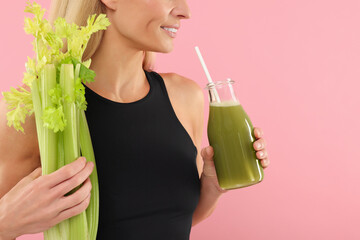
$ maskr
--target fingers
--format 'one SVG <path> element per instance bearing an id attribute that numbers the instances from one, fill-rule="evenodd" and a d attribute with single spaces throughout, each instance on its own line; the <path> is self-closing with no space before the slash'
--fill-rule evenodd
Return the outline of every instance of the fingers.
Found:
<path id="1" fill-rule="evenodd" d="M 267 151 L 265 150 L 261 150 L 263 151 L 257 151 L 256 154 L 257 159 L 264 159 L 268 157 Z"/>
<path id="2" fill-rule="evenodd" d="M 83 157 L 81 157 L 79 158 L 73 162 L 64 166 L 56 171 L 48 175 L 47 176 L 48 180 L 47 181 L 47 185 L 51 188 L 68 179 L 72 177 L 76 174 L 80 172 L 85 166 L 87 160 Z"/>
<path id="3" fill-rule="evenodd" d="M 263 135 L 263 131 L 260 129 L 262 128 L 254 127 L 254 134 L 257 139 L 262 137 Z"/>
<path id="4" fill-rule="evenodd" d="M 90 200 L 91 194 L 89 193 L 86 197 L 86 198 L 81 201 L 77 204 L 60 212 L 54 219 L 54 223 L 51 225 L 55 225 L 64 220 L 77 215 L 83 212 L 88 206 L 90 202 Z M 73 195 L 68 196 L 69 197 Z M 74 193 L 75 194 L 78 192 Z"/>
<path id="5" fill-rule="evenodd" d="M 215 177 L 217 176 L 216 173 L 215 165 L 213 160 L 214 152 L 213 148 L 210 146 L 207 147 L 202 149 L 201 151 L 201 155 L 204 161 L 203 170 L 202 174 L 207 177 Z"/>
<path id="6" fill-rule="evenodd" d="M 91 183 L 90 178 L 87 178 L 82 186 L 74 193 L 68 196 L 64 196 L 60 198 L 59 203 L 59 210 L 62 211 L 65 209 L 67 209 L 77 205 L 86 199 L 91 192 L 92 187 Z"/>
<path id="7" fill-rule="evenodd" d="M 89 176 L 92 172 L 94 167 L 94 163 L 88 161 L 84 169 L 69 179 L 68 179 L 63 182 L 62 182 L 54 187 L 53 187 L 52 191 L 53 191 L 55 195 L 59 196 L 63 196 L 70 191 L 84 182 Z"/>
<path id="8" fill-rule="evenodd" d="M 29 183 L 36 179 L 42 175 L 42 169 L 43 168 L 39 167 L 34 170 L 28 175 L 21 180 L 22 181 L 25 183 Z"/>
<path id="9" fill-rule="evenodd" d="M 253 145 L 254 149 L 258 151 L 259 150 L 261 150 L 265 148 L 266 147 L 266 143 L 265 139 L 262 138 L 258 140 L 253 143 Z"/>
<path id="10" fill-rule="evenodd" d="M 37 168 L 29 175 L 29 176 L 32 180 L 34 180 L 42 175 L 42 168 L 41 166 Z"/>
<path id="11" fill-rule="evenodd" d="M 206 160 L 207 161 L 213 161 L 214 150 L 213 149 L 211 146 L 210 146 L 203 148 L 201 151 L 201 155 L 205 163 Z"/>
<path id="12" fill-rule="evenodd" d="M 26 185 L 27 185 L 32 182 L 36 179 L 40 177 L 42 174 L 42 169 L 43 168 L 39 167 L 34 170 L 28 175 L 21 179 L 14 187 L 20 187 Z"/>
<path id="13" fill-rule="evenodd" d="M 270 160 L 267 158 L 261 160 L 261 164 L 263 168 L 267 168 L 270 164 Z"/>
<path id="14" fill-rule="evenodd" d="M 264 138 L 262 138 L 263 136 L 263 131 L 259 128 L 255 127 L 254 130 L 254 134 L 257 139 L 253 144 L 254 149 L 257 151 L 256 154 L 257 159 L 259 159 L 260 160 L 263 167 L 264 168 L 268 167 L 270 163 L 270 162 L 268 158 L 268 154 L 265 148 L 266 148 L 266 142 Z"/>

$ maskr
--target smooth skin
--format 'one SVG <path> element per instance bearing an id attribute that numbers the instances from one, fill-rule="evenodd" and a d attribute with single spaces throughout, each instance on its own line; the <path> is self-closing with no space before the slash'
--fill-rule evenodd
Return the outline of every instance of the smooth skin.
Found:
<path id="1" fill-rule="evenodd" d="M 91 184 L 88 178 L 92 170 L 91 163 L 85 166 L 80 163 L 80 159 L 66 166 L 47 176 L 41 176 L 40 160 L 34 116 L 28 117 L 24 125 L 25 135 L 6 125 L 6 104 L 0 100 L 0 240 L 14 239 L 20 235 L 45 231 L 63 220 L 79 214 L 87 208 Z M 160 26 L 179 24 L 181 19 L 189 19 L 191 15 L 186 0 L 101 0 L 107 7 L 106 13 L 112 23 L 105 32 L 101 44 L 93 56 L 90 68 L 96 72 L 95 82 L 87 84 L 90 89 L 111 100 L 122 102 L 132 102 L 143 98 L 149 91 L 149 86 L 142 68 L 143 50 L 166 53 L 173 51 L 173 39 Z M 201 88 L 195 81 L 174 73 L 160 73 L 164 80 L 172 105 L 177 116 L 198 149 L 201 149 L 201 143 L 204 124 L 204 95 Z M 209 146 L 199 151 L 196 159 L 201 185 L 201 193 L 199 203 L 193 215 L 193 226 L 205 219 L 212 213 L 220 196 L 227 191 L 220 188 L 217 181 L 215 167 L 213 161 L 213 148 Z M 255 147 L 259 155 L 261 151 L 265 156 L 258 156 L 263 166 L 267 167 L 269 162 L 261 129 L 257 128 L 255 132 L 256 140 L 264 145 L 260 148 Z M 71 196 L 64 197 L 64 193 L 76 187 L 82 182 L 86 183 Z"/>
<path id="2" fill-rule="evenodd" d="M 31 234 L 45 231 L 55 225 L 62 221 L 80 213 L 86 209 L 90 201 L 90 196 L 91 184 L 89 176 L 93 169 L 93 162 L 86 162 L 86 159 L 82 157 L 72 163 L 67 165 L 48 175 L 41 176 L 41 167 L 37 168 L 30 174 L 21 180 L 0 200 L 0 210 L 1 214 L 7 221 L 1 221 L 2 225 L 1 227 L 6 230 L 1 239 L 13 239 L 18 236 L 25 234 Z M 84 184 L 73 194 L 68 196 L 64 196 L 67 192 L 84 182 Z"/>

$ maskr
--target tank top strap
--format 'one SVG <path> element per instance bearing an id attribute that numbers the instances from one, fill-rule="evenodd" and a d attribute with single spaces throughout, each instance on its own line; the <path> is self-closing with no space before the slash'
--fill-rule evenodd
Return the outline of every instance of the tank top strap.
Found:
<path id="1" fill-rule="evenodd" d="M 151 92 L 152 90 L 152 95 L 158 98 L 157 100 L 165 100 L 170 102 L 170 101 L 165 84 L 163 79 L 160 74 L 154 71 L 150 72 L 145 71 L 146 75 L 147 75 L 150 86 L 151 88 L 152 86 Z"/>
<path id="2" fill-rule="evenodd" d="M 195 152 L 195 158 L 198 151 L 198 150 L 191 138 L 189 134 L 178 118 L 169 97 L 167 89 L 163 79 L 160 74 L 154 71 L 150 72 L 149 73 L 150 76 L 149 81 L 150 83 L 150 80 L 153 86 L 152 92 L 153 91 L 152 97 L 154 98 L 158 98 L 156 102 L 161 102 L 166 105 L 166 109 L 167 110 L 163 109 L 169 113 L 169 117 L 178 128 L 182 132 L 183 132 L 185 136 L 184 139 L 187 139 L 188 143 L 191 145 Z"/>

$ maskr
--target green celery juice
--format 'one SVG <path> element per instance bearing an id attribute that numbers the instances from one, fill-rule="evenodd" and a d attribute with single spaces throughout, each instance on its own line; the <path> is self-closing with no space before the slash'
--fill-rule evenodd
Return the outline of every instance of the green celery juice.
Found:
<path id="1" fill-rule="evenodd" d="M 210 105 L 208 125 L 208 137 L 210 145 L 214 148 L 214 161 L 217 175 L 220 186 L 224 189 L 232 189 L 246 187 L 258 183 L 263 180 L 263 169 L 259 161 L 256 156 L 256 152 L 253 147 L 253 143 L 256 139 L 253 135 L 253 126 L 248 116 L 238 101 L 230 100 L 229 101 L 217 102 L 211 102 Z"/>

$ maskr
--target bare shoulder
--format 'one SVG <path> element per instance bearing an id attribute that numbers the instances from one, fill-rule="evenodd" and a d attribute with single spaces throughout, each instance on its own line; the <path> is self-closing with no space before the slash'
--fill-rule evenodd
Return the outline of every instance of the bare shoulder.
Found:
<path id="1" fill-rule="evenodd" d="M 200 107 L 199 104 L 203 104 L 204 99 L 204 95 L 202 89 L 199 84 L 195 81 L 179 74 L 175 73 L 159 73 L 163 78 L 166 85 L 168 91 L 172 91 L 173 92 L 180 97 L 182 101 L 191 104 L 192 106 L 197 105 Z"/>
<path id="2" fill-rule="evenodd" d="M 0 101 L 0 198 L 18 182 L 22 178 L 27 175 L 37 167 L 41 165 L 40 162 L 39 146 L 38 145 L 36 127 L 34 114 L 27 116 L 23 125 L 24 133 L 15 130 L 14 128 L 7 125 L 7 112 L 9 111 L 7 103 L 2 98 Z"/>

